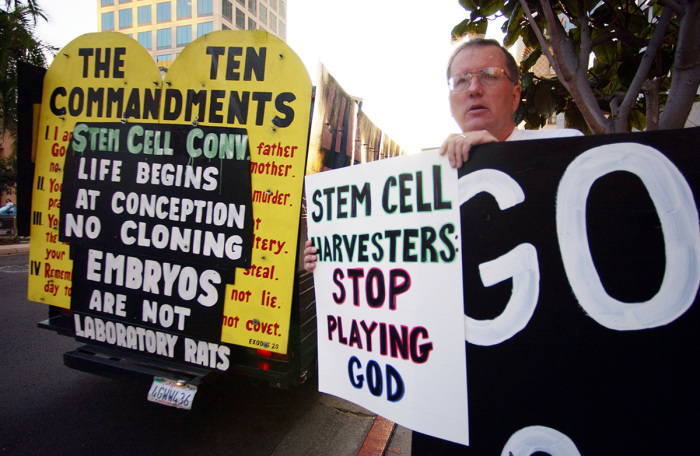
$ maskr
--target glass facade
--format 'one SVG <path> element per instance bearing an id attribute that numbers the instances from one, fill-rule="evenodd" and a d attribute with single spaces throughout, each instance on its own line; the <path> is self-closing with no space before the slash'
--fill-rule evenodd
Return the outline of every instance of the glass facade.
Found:
<path id="1" fill-rule="evenodd" d="M 199 16 L 204 15 L 208 15 L 213 14 L 213 0 L 198 0 L 197 5 L 197 13 Z"/>
<path id="2" fill-rule="evenodd" d="M 197 36 L 198 38 L 204 35 L 213 31 L 213 22 L 204 22 L 206 23 L 201 23 L 197 25 Z"/>
<path id="3" fill-rule="evenodd" d="M 216 30 L 265 30 L 286 39 L 286 25 L 283 19 L 286 14 L 286 0 L 98 0 L 98 19 L 101 24 L 100 31 L 120 31 L 133 37 L 156 58 L 167 58 L 169 63 L 174 55 L 158 56 L 156 51 L 165 52 L 169 49 L 182 48 L 198 37 Z"/>
<path id="4" fill-rule="evenodd" d="M 267 9 L 263 4 L 259 5 L 259 13 L 258 17 L 260 21 L 263 25 L 267 25 Z"/>
<path id="5" fill-rule="evenodd" d="M 158 55 L 156 59 L 159 68 L 169 68 L 172 62 L 172 54 L 165 54 L 163 55 Z"/>
<path id="6" fill-rule="evenodd" d="M 222 16 L 228 20 L 228 21 L 232 21 L 232 14 L 233 8 L 231 2 L 228 0 L 222 0 Z"/>
<path id="7" fill-rule="evenodd" d="M 184 46 L 192 41 L 192 28 L 191 24 L 186 26 L 178 26 L 176 29 L 176 46 Z"/>
<path id="8" fill-rule="evenodd" d="M 177 9 L 176 15 L 177 19 L 191 18 L 192 14 L 192 8 L 191 4 L 192 0 L 177 0 L 176 10 Z"/>
<path id="9" fill-rule="evenodd" d="M 152 20 L 151 17 L 151 6 L 149 5 L 138 7 L 137 12 L 137 20 L 138 25 L 150 24 Z"/>
<path id="10" fill-rule="evenodd" d="M 114 30 L 115 26 L 114 25 L 114 12 L 107 12 L 101 14 L 101 30 L 104 31 L 110 31 Z"/>
<path id="11" fill-rule="evenodd" d="M 171 3 L 169 2 L 157 3 L 157 22 L 166 22 L 171 20 Z"/>
<path id="12" fill-rule="evenodd" d="M 235 24 L 238 29 L 243 30 L 245 29 L 246 22 L 246 18 L 245 13 L 237 8 L 236 11 L 236 22 Z"/>
<path id="13" fill-rule="evenodd" d="M 148 31 L 149 32 L 139 32 L 137 38 L 138 42 L 145 48 L 150 51 L 152 48 L 152 32 Z"/>
<path id="14" fill-rule="evenodd" d="M 119 28 L 121 29 L 130 27 L 133 25 L 132 18 L 132 11 L 129 7 L 129 9 L 123 9 L 119 11 Z"/>
<path id="15" fill-rule="evenodd" d="M 161 29 L 157 31 L 157 49 L 171 48 L 172 44 L 172 37 L 171 28 Z"/>

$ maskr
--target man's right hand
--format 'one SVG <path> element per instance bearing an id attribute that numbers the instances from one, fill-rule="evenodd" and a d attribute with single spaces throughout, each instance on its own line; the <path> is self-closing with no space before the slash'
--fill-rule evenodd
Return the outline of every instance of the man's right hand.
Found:
<path id="1" fill-rule="evenodd" d="M 494 142 L 499 140 L 486 130 L 482 130 L 458 134 L 451 134 L 442 144 L 439 151 L 441 155 L 447 154 L 450 164 L 454 168 L 460 168 L 464 162 L 468 160 L 469 156 L 469 152 L 472 147 L 476 145 Z"/>

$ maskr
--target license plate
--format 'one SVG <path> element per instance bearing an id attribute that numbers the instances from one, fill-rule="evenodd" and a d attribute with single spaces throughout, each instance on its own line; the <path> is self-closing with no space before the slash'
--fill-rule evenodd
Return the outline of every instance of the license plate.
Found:
<path id="1" fill-rule="evenodd" d="M 148 400 L 154 402 L 165 405 L 183 409 L 190 410 L 197 390 L 196 386 L 191 385 L 160 377 L 155 377 L 148 394 Z"/>

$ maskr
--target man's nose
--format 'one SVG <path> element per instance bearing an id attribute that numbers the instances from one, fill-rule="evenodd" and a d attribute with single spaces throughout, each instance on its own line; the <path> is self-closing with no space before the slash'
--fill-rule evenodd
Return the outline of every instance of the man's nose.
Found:
<path id="1" fill-rule="evenodd" d="M 483 86 L 481 82 L 477 76 L 473 74 L 473 76 L 469 82 L 466 90 L 470 95 L 474 94 L 478 94 L 479 95 L 483 93 Z"/>

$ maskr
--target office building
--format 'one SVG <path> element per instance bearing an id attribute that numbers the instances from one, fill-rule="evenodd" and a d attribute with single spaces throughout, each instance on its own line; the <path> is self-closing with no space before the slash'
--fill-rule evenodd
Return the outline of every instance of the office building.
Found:
<path id="1" fill-rule="evenodd" d="M 161 69 L 167 69 L 179 53 L 188 43 L 209 32 L 219 30 L 264 30 L 286 40 L 286 0 L 94 0 L 98 2 L 97 16 L 99 32 L 118 31 L 133 37 L 147 49 Z"/>

